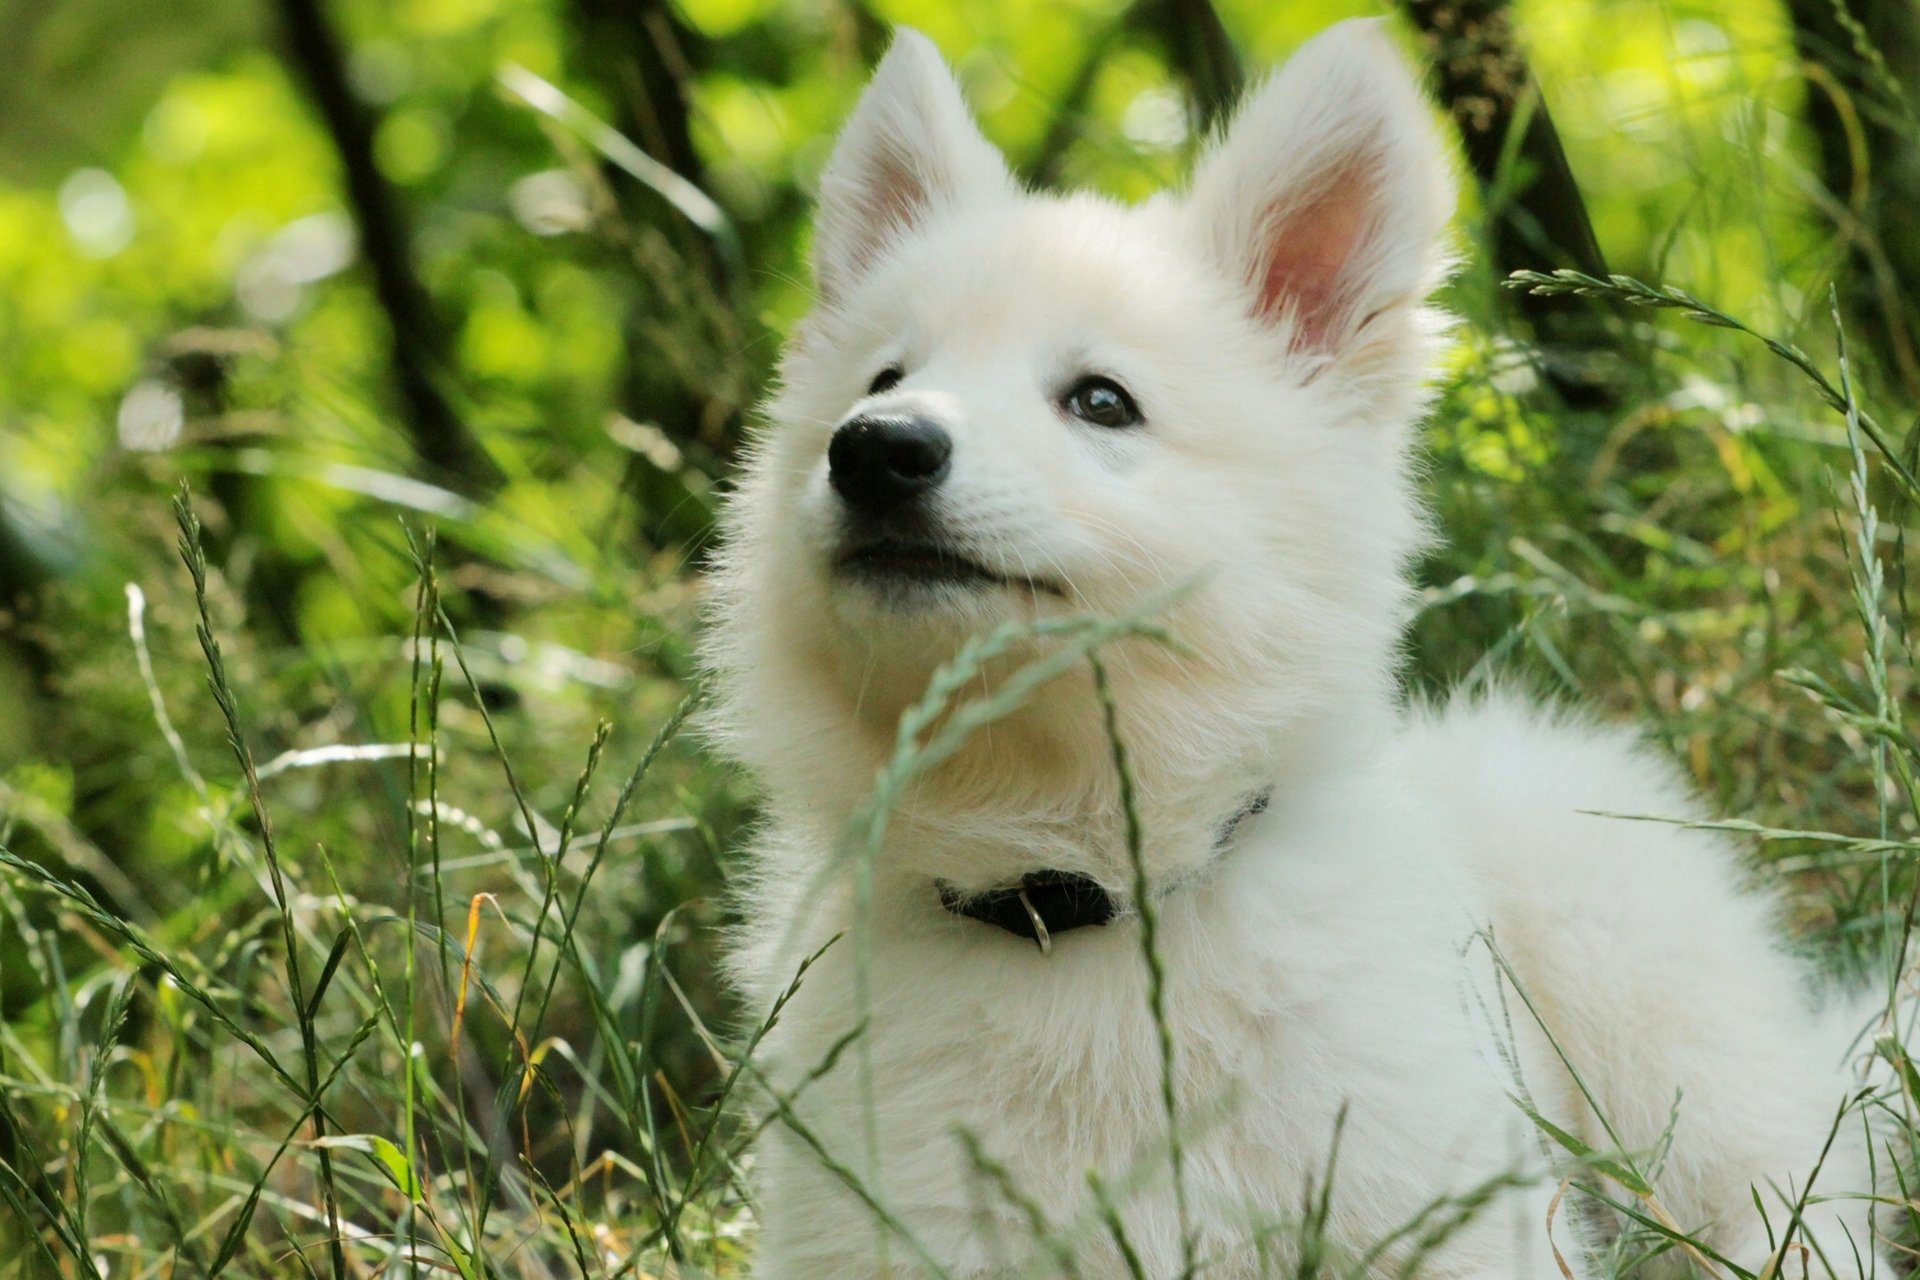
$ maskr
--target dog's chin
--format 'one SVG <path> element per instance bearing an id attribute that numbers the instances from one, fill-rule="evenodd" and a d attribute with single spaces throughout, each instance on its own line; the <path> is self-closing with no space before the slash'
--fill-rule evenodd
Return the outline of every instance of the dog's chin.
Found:
<path id="1" fill-rule="evenodd" d="M 1065 599 L 1065 590 L 1055 582 L 1007 572 L 950 545 L 938 542 L 883 539 L 852 542 L 840 549 L 831 562 L 836 593 L 851 598 L 863 607 L 876 607 L 894 614 L 962 614 L 974 617 L 1011 603 Z"/>

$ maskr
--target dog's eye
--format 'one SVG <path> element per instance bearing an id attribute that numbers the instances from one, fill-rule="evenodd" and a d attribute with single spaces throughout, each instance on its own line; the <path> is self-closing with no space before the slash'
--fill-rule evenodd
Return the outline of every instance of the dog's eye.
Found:
<path id="1" fill-rule="evenodd" d="M 889 366 L 875 376 L 869 386 L 867 394 L 871 396 L 881 394 L 895 387 L 903 378 L 903 371 L 897 366 Z"/>
<path id="2" fill-rule="evenodd" d="M 1137 406 L 1127 391 L 1111 379 L 1100 376 L 1087 376 L 1077 382 L 1060 401 L 1063 409 L 1072 416 L 1093 425 L 1109 428 L 1123 428 L 1140 424 L 1142 418 Z"/>

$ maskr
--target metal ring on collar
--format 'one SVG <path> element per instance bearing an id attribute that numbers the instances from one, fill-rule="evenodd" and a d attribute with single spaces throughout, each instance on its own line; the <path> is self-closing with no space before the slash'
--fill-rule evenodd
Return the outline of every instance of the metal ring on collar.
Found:
<path id="1" fill-rule="evenodd" d="M 1022 886 L 1017 893 L 1018 899 L 1026 911 L 1034 928 L 1036 941 L 1040 950 L 1043 955 L 1051 955 L 1051 937 L 1043 918 L 1030 899 L 1026 889 Z"/>

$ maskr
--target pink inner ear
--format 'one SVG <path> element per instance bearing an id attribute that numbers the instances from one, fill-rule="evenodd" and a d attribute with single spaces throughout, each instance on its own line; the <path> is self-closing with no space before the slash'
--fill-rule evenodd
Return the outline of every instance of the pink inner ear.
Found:
<path id="1" fill-rule="evenodd" d="M 1256 313 L 1267 320 L 1289 315 L 1294 321 L 1292 348 L 1330 354 L 1339 346 L 1356 318 L 1352 313 L 1358 301 L 1355 260 L 1363 244 L 1377 230 L 1378 206 L 1377 157 L 1366 154 L 1344 159 L 1339 166 L 1324 174 L 1305 195 L 1274 202 L 1256 231 L 1255 282 L 1258 288 Z"/>
<path id="2" fill-rule="evenodd" d="M 865 174 L 859 197 L 861 237 L 855 248 L 856 265 L 864 268 L 877 259 L 889 240 L 913 225 L 929 198 L 927 186 L 909 162 L 890 147 L 883 147 Z"/>

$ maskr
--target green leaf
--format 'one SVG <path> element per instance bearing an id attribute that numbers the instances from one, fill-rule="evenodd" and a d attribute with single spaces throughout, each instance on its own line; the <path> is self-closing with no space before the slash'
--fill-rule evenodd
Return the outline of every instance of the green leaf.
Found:
<path id="1" fill-rule="evenodd" d="M 423 1198 L 424 1189 L 405 1153 L 395 1144 L 389 1140 L 378 1136 L 369 1136 L 373 1156 L 383 1166 L 398 1188 L 411 1199 L 418 1201 Z"/>
<path id="2" fill-rule="evenodd" d="M 1549 1121 L 1524 1100 L 1515 1096 L 1514 1101 L 1535 1125 L 1584 1164 L 1599 1171 L 1633 1194 L 1644 1197 L 1653 1196 L 1653 1188 L 1643 1177 L 1619 1160 L 1601 1154 L 1580 1138 Z"/>
<path id="3" fill-rule="evenodd" d="M 356 1150 L 369 1155 L 383 1170 L 396 1188 L 416 1202 L 424 1200 L 424 1188 L 405 1153 L 389 1139 L 374 1134 L 343 1134 L 314 1139 L 309 1145 L 319 1148 Z"/>
<path id="4" fill-rule="evenodd" d="M 305 1013 L 306 1019 L 310 1022 L 316 1017 L 321 1001 L 335 974 L 351 938 L 350 930 L 342 929 L 337 935 L 309 998 Z"/>
<path id="5" fill-rule="evenodd" d="M 1897 1038 L 1890 1034 L 1883 1034 L 1875 1039 L 1875 1052 L 1895 1069 L 1903 1087 L 1910 1098 L 1920 1102 L 1920 1071 L 1916 1071 L 1914 1064 Z"/>

